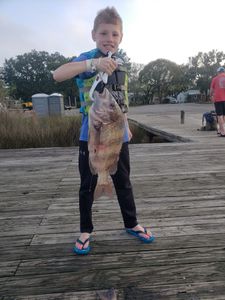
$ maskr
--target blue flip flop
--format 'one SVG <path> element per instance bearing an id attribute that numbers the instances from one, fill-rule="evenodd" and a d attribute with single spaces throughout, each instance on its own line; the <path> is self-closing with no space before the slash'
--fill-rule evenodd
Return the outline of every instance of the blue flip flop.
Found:
<path id="1" fill-rule="evenodd" d="M 154 241 L 155 237 L 152 235 L 148 237 L 150 238 L 146 238 L 140 235 L 143 234 L 148 234 L 147 231 L 146 227 L 145 229 L 144 227 L 144 232 L 142 231 L 137 231 L 130 229 L 126 229 L 126 231 L 127 233 L 132 235 L 136 237 L 142 241 L 142 242 L 146 243 L 150 243 Z"/>
<path id="2" fill-rule="evenodd" d="M 82 249 L 77 248 L 75 244 L 75 247 L 74 245 L 73 252 L 79 255 L 87 255 L 90 251 L 91 249 L 89 245 L 87 248 L 84 248 L 84 246 L 90 239 L 91 238 L 87 238 L 83 243 L 80 239 L 77 239 L 77 241 L 75 241 L 82 245 Z"/>

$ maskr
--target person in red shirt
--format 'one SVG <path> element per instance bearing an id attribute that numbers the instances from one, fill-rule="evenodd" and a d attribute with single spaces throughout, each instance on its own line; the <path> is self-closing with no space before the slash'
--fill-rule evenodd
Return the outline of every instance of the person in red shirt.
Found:
<path id="1" fill-rule="evenodd" d="M 212 80 L 210 88 L 210 95 L 211 99 L 214 104 L 216 113 L 217 115 L 219 127 L 218 133 L 220 137 L 225 137 L 225 131 L 224 127 L 225 119 L 225 68 L 220 66 L 217 70 L 217 76 L 215 76 Z"/>

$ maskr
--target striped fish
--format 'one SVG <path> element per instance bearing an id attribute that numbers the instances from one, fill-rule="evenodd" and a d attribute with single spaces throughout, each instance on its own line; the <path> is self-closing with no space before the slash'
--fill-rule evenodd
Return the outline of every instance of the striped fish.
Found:
<path id="1" fill-rule="evenodd" d="M 123 141 L 124 131 L 125 128 L 124 115 L 114 98 L 105 87 L 102 93 L 94 92 L 94 101 L 89 111 L 89 137 L 88 141 L 89 159 L 89 164 L 91 173 L 98 176 L 97 183 L 94 194 L 94 200 L 104 195 L 111 197 L 112 195 L 112 181 L 110 175 L 116 174 L 119 156 Z"/>

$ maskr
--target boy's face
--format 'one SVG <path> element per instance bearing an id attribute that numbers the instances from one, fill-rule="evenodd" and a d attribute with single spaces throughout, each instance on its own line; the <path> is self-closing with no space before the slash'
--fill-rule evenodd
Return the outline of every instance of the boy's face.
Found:
<path id="1" fill-rule="evenodd" d="M 96 47 L 100 50 L 106 55 L 109 50 L 113 53 L 115 53 L 118 49 L 119 45 L 122 40 L 122 36 L 121 25 L 119 24 L 116 25 L 112 24 L 108 24 L 102 23 L 100 24 L 99 24 L 97 29 L 96 31 L 92 31 L 92 37 L 95 42 L 96 42 Z"/>

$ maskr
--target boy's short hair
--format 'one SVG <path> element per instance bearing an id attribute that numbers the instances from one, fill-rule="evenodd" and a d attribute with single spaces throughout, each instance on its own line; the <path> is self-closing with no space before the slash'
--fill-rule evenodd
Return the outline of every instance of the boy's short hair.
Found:
<path id="1" fill-rule="evenodd" d="M 94 21 L 94 26 L 93 31 L 96 31 L 99 25 L 103 23 L 108 24 L 112 24 L 117 25 L 118 23 L 121 27 L 121 32 L 122 30 L 122 19 L 115 8 L 113 7 L 106 7 L 106 8 L 101 10 L 98 12 L 96 17 Z"/>

